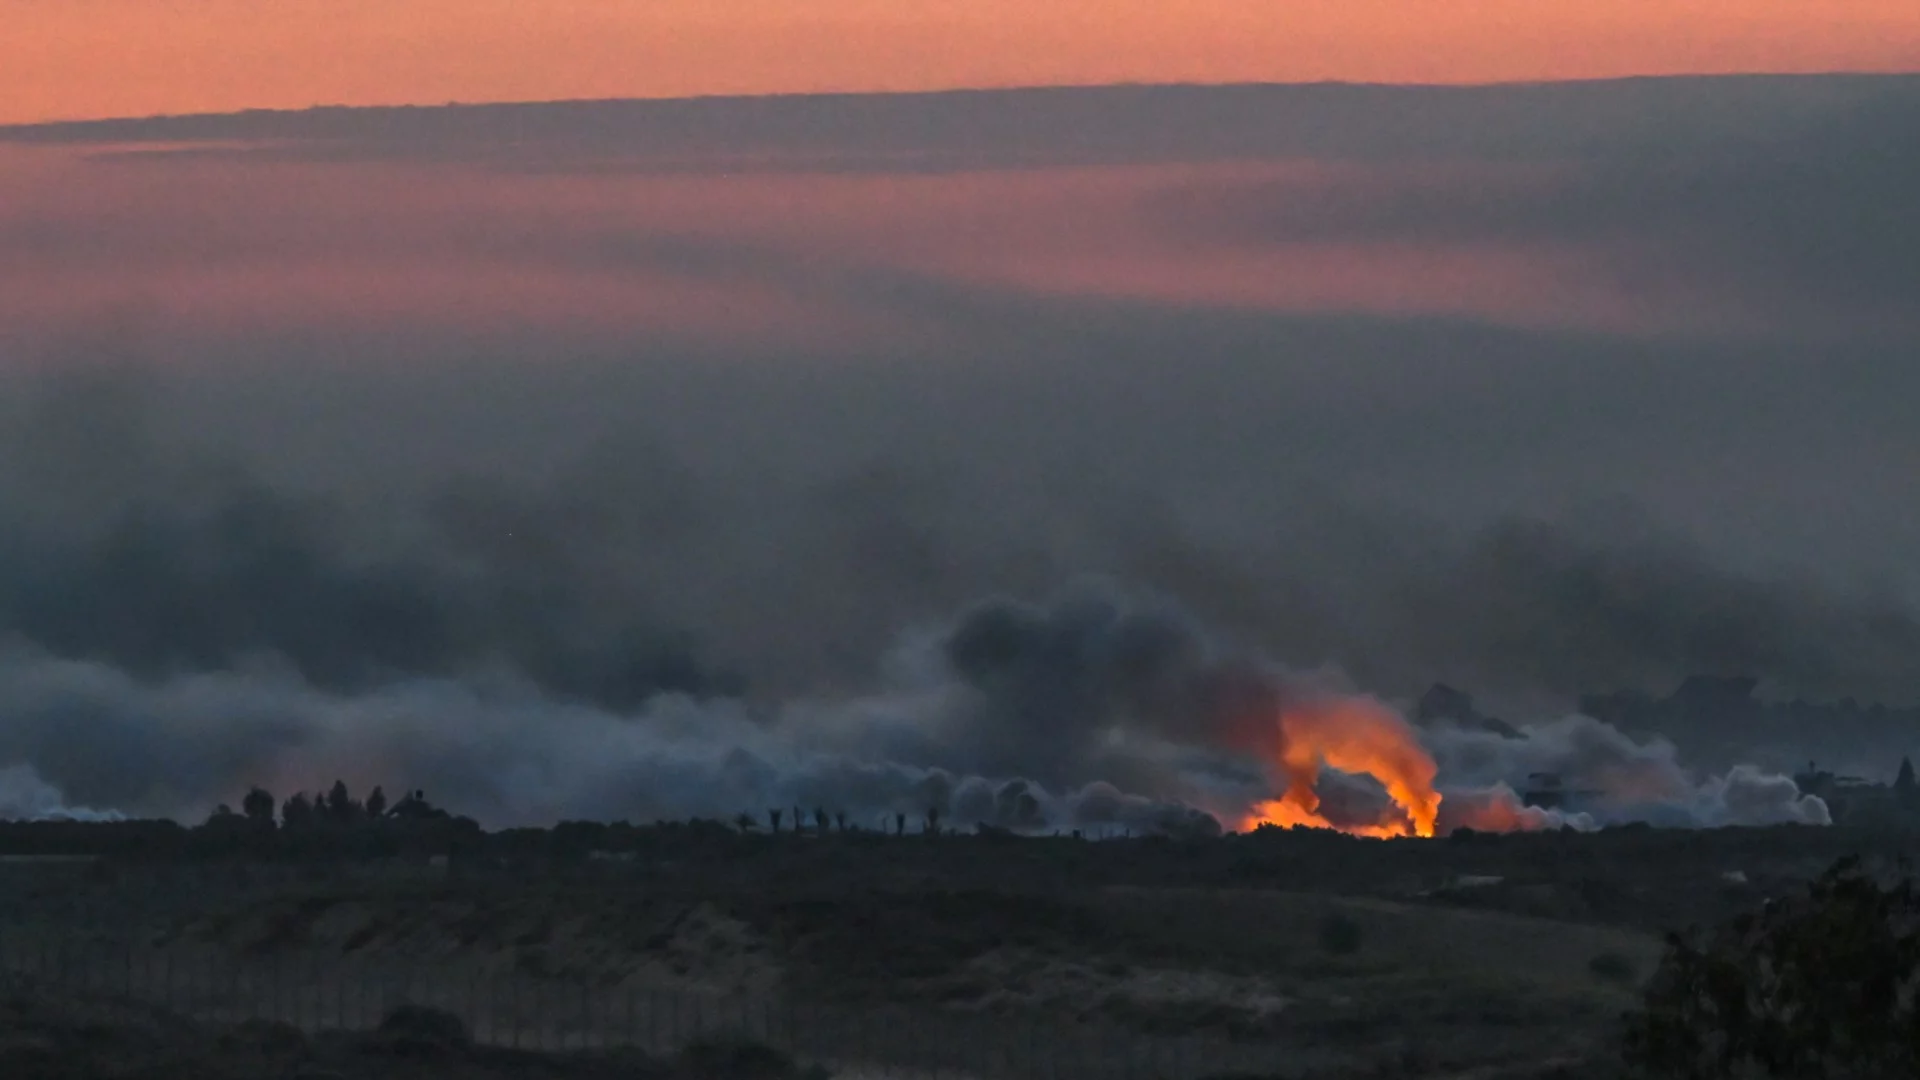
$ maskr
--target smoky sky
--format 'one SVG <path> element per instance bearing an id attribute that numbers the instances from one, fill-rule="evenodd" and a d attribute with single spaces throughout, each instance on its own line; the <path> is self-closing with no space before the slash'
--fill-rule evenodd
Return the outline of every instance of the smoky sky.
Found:
<path id="1" fill-rule="evenodd" d="M 460 438 L 542 439 L 541 424 L 369 430 L 357 410 L 321 411 L 312 397 L 279 403 L 310 427 L 312 462 L 238 450 L 280 428 L 214 437 L 204 381 L 239 377 L 204 374 L 177 382 L 118 370 L 47 376 L 7 436 L 8 571 L 0 589 L 0 627 L 58 656 L 107 662 L 142 677 L 220 669 L 269 653 L 327 689 L 362 689 L 401 677 L 515 673 L 563 698 L 621 710 L 663 690 L 703 696 L 852 690 L 871 681 L 898 635 L 992 595 L 1036 596 L 1085 573 L 1156 589 L 1295 665 L 1335 667 L 1381 693 L 1411 696 L 1436 679 L 1545 706 L 1597 689 L 1666 690 L 1691 673 L 1752 673 L 1777 694 L 1912 701 L 1920 619 L 1893 585 L 1750 556 L 1743 565 L 1625 500 L 1490 517 L 1478 505 L 1449 515 L 1343 495 L 1304 452 L 1325 428 L 1258 429 L 1288 417 L 1240 416 L 1158 394 L 1162 417 L 1086 388 L 1076 402 L 1078 426 L 1046 415 L 1047 390 L 1016 377 L 922 401 L 911 387 L 866 388 L 873 413 L 922 409 L 912 436 L 833 428 L 824 413 L 861 400 L 830 380 L 819 401 L 756 392 L 738 372 L 707 392 L 734 404 L 730 422 L 787 432 L 768 449 L 719 433 L 638 427 L 645 391 L 628 389 L 630 412 L 567 449 L 486 468 L 487 446 L 458 468 Z M 422 413 L 510 412 L 538 399 L 531 387 L 514 401 L 416 400 Z M 381 484 L 326 452 L 336 442 L 391 468 Z M 1017 622 L 961 650 L 962 668 L 990 662 Z M 456 442 L 413 461 L 393 461 L 414 440 Z M 1241 429 L 1202 435 L 1205 421 Z"/>
<path id="2" fill-rule="evenodd" d="M 1104 759 L 1088 748 L 1119 714 L 1155 745 L 1245 746 L 1238 721 L 1276 693 L 1271 667 L 1396 701 L 1444 680 L 1517 720 L 1559 716 L 1581 692 L 1670 689 L 1691 673 L 1754 675 L 1768 695 L 1920 702 L 1920 599 L 1916 343 L 1915 102 L 1912 79 L 1657 80 L 1534 89 L 1152 88 L 862 99 L 312 113 L 12 129 L 7 142 L 107 151 L 87 168 L 134 170 L 191 201 L 197 160 L 174 144 L 293 169 L 321 189 L 342 161 L 404 165 L 411 194 L 517 172 L 872 174 L 1175 166 L 1129 213 L 1187 255 L 1323 243 L 1533 247 L 1580 253 L 1588 269 L 1681 308 L 1721 304 L 1714 323 L 1610 330 L 1483 317 L 1255 308 L 1067 289 L 707 230 L 651 229 L 507 196 L 427 255 L 527 269 L 674 275 L 857 312 L 906 331 L 877 337 L 752 338 L 379 318 L 188 323 L 134 302 L 46 329 L 0 319 L 0 628 L 43 716 L 69 686 L 129 733 L 206 692 L 294 746 L 393 700 L 434 700 L 408 738 L 475 710 L 498 729 L 439 775 L 460 790 L 491 796 L 535 737 L 498 734 L 513 725 L 586 724 L 569 762 L 668 713 L 724 731 L 694 754 L 750 791 L 809 799 L 795 741 L 764 742 L 766 717 L 811 701 L 868 701 L 917 663 L 940 723 L 885 728 L 903 741 L 852 757 L 899 785 L 1032 782 L 1052 798 L 1193 796 L 1213 765 L 1153 753 Z M 290 231 L 220 230 L 221 208 L 155 200 L 0 220 L 0 268 L 49 291 L 157 258 L 248 266 L 291 242 L 333 255 L 407 255 L 416 238 L 355 233 L 355 215 L 302 224 L 302 195 L 250 210 Z M 1176 166 L 1243 159 L 1365 165 L 1368 183 L 1313 194 Z M 97 768 L 48 739 L 15 749 L 75 801 L 101 807 L 152 777 Z M 274 754 L 227 759 L 211 737 L 177 752 L 198 799 Z M 432 756 L 357 735 L 312 770 L 393 768 L 351 759 L 371 745 L 424 771 Z M 557 779 L 518 812 L 694 806 L 567 796 Z M 1048 599 L 1091 575 L 1144 606 Z M 500 684 L 540 707 L 481 703 Z M 804 226 L 808 188 L 775 205 Z M 912 743 L 958 723 L 967 738 Z"/>
<path id="3" fill-rule="evenodd" d="M 1903 334 L 1912 334 L 1911 300 L 1920 286 L 1920 212 L 1910 195 L 1920 181 L 1920 95 L 1900 81 L 1811 123 L 1778 113 L 1769 129 L 1612 147 L 1606 152 L 1567 157 L 1521 182 L 1408 186 L 1388 193 L 1339 192 L 1305 200 L 1292 191 L 1198 187 L 1164 196 L 1170 229 L 1217 235 L 1230 243 L 1273 244 L 1360 236 L 1395 242 L 1427 240 L 1505 244 L 1542 241 L 1603 246 L 1620 275 L 1639 278 L 1646 289 L 1685 289 L 1691 283 L 1750 295 L 1772 305 L 1828 307 L 1863 321 L 1901 319 Z"/>

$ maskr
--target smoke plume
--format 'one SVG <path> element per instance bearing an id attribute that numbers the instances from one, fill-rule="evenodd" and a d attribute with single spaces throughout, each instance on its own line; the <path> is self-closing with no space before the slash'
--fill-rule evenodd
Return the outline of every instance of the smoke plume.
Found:
<path id="1" fill-rule="evenodd" d="M 68 805 L 60 790 L 44 781 L 32 766 L 16 764 L 0 768 L 0 820 L 99 822 L 122 820 L 125 816 L 115 811 L 104 811 Z"/>
<path id="2" fill-rule="evenodd" d="M 1029 830 L 1109 826 L 1143 832 L 1206 833 L 1259 821 L 1258 807 L 1278 799 L 1315 817 L 1282 823 L 1326 825 L 1374 835 L 1427 834 L 1459 824 L 1514 828 L 1630 819 L 1706 825 L 1824 819 L 1825 808 L 1783 779 L 1740 768 L 1723 777 L 1693 780 L 1664 743 L 1642 745 L 1586 717 L 1523 729 L 1519 739 L 1443 727 L 1422 731 L 1326 672 L 1293 672 L 1213 632 L 1167 598 L 1088 580 L 1043 603 L 986 600 L 902 639 L 867 694 L 760 705 L 738 697 L 659 693 L 629 711 L 561 698 L 526 677 L 402 678 L 351 691 L 319 686 L 282 661 L 144 679 L 100 661 L 64 659 L 24 645 L 0 655 L 0 759 L 27 763 L 7 776 L 16 816 L 49 816 L 70 800 L 130 814 L 193 817 L 259 783 L 279 792 L 322 789 L 335 778 L 413 788 L 492 827 L 580 819 L 725 818 L 793 806 L 821 808 L 878 828 L 898 814 Z M 1572 820 L 1517 807 L 1512 784 L 1545 769 L 1601 791 L 1604 813 Z"/>

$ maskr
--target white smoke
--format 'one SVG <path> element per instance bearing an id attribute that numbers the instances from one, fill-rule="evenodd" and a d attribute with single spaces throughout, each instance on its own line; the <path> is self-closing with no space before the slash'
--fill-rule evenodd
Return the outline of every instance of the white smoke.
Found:
<path id="1" fill-rule="evenodd" d="M 1816 796 L 1801 793 L 1791 777 L 1765 773 L 1752 765 L 1737 765 L 1722 777 L 1710 779 L 1700 788 L 1695 806 L 1696 820 L 1705 825 L 1831 824 L 1830 812 L 1825 802 Z"/>
<path id="2" fill-rule="evenodd" d="M 1527 790 L 1541 774 L 1550 774 L 1578 800 L 1576 813 L 1525 811 L 1528 827 L 1587 827 L 1634 822 L 1684 827 L 1832 823 L 1828 808 L 1819 797 L 1801 792 L 1792 778 L 1740 764 L 1723 775 L 1699 776 L 1681 765 L 1674 744 L 1660 737 L 1642 742 L 1595 718 L 1572 714 L 1554 721 L 1518 727 L 1518 738 L 1441 722 L 1426 729 L 1422 738 L 1440 766 L 1450 800 L 1521 806 L 1515 792 Z"/>
<path id="3" fill-rule="evenodd" d="M 68 805 L 60 790 L 45 781 L 30 764 L 15 764 L 0 768 L 0 821 L 123 821 L 125 816 L 118 811 Z"/>

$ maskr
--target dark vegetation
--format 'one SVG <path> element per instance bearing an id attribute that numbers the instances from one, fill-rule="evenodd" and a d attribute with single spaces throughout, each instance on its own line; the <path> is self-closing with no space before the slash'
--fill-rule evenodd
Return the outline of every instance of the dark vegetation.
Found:
<path id="1" fill-rule="evenodd" d="M 297 795 L 281 800 L 259 789 L 194 828 L 167 821 L 81 822 L 0 822 L 0 855 L 98 857 L 118 862 L 365 863 L 370 860 L 446 858 L 454 874 L 564 881 L 607 878 L 705 890 L 751 886 L 772 876 L 838 897 L 853 889 L 1027 893 L 1115 886 L 1270 888 L 1338 894 L 1419 894 L 1424 902 L 1652 930 L 1714 923 L 1803 884 L 1842 856 L 1893 857 L 1907 849 L 1907 833 L 1881 828 L 1785 826 L 1713 830 L 1663 829 L 1633 824 L 1592 833 L 1456 834 L 1450 842 L 1362 840 L 1324 831 L 1264 829 L 1219 837 L 1025 835 L 981 825 L 923 819 L 914 831 L 902 813 L 884 831 L 853 826 L 832 808 L 803 814 L 798 829 L 789 809 L 733 821 L 583 822 L 491 831 L 435 806 L 419 791 L 391 801 L 377 788 L 362 800 L 337 783 L 321 796 Z M 1479 888 L 1453 888 L 1448 882 L 1470 875 L 1491 880 Z"/>
<path id="2" fill-rule="evenodd" d="M 1626 984 L 1632 984 L 1638 977 L 1639 971 L 1632 958 L 1616 951 L 1606 951 L 1595 955 L 1589 962 L 1589 971 L 1597 977 L 1604 980 Z"/>
<path id="3" fill-rule="evenodd" d="M 1321 923 L 1318 936 L 1320 947 L 1326 952 L 1335 956 L 1347 956 L 1359 951 L 1362 941 L 1362 930 L 1358 923 L 1349 916 L 1339 913 L 1335 913 L 1326 917 Z"/>
<path id="4" fill-rule="evenodd" d="M 858 1006 L 923 1006 L 1118 1022 L 1137 1032 L 1293 1040 L 1304 1048 L 1370 1045 L 1401 1031 L 1423 1033 L 1391 1051 L 1416 1076 L 1471 1063 L 1486 1045 L 1541 1060 L 1567 1030 L 1608 1056 L 1621 1046 L 1639 1076 L 1703 1080 L 1742 1077 L 1871 1078 L 1920 1075 L 1920 890 L 1901 874 L 1872 874 L 1911 846 L 1908 833 L 1834 826 L 1672 831 L 1635 825 L 1592 833 L 1474 834 L 1449 842 L 1360 840 L 1320 831 L 1269 829 L 1217 838 L 1029 836 L 924 819 L 916 831 L 850 829 L 831 808 L 771 808 L 742 822 L 592 823 L 490 832 L 432 806 L 421 792 L 359 799 L 338 783 L 320 797 L 253 793 L 196 828 L 156 822 L 0 824 L 0 853 L 105 856 L 71 878 L 97 882 L 50 906 L 38 885 L 9 901 L 84 922 L 88 908 L 124 924 L 124 896 L 155 906 L 169 865 L 246 876 L 277 863 L 293 890 L 182 888 L 182 917 L 148 941 L 218 942 L 252 956 L 283 950 L 407 956 L 453 947 L 534 977 L 607 985 L 640 968 L 699 982 L 730 964 L 804 1001 Z M 401 1012 L 358 1041 L 280 1038 L 342 1076 L 403 1077 L 420 1061 L 461 1061 L 464 1075 L 593 1076 L 604 1061 L 556 1058 L 520 1074 L 471 1043 L 456 1019 Z M 712 1043 L 673 1062 L 630 1059 L 622 1076 L 799 1076 L 767 1050 Z M 34 1073 L 33 1054 L 66 1044 L 44 1032 L 1 1044 L 0 1075 L 89 1077 L 84 1061 L 151 1046 L 88 1045 L 77 1073 Z M 269 1075 L 207 1064 L 203 1051 L 257 1061 L 272 1049 L 258 1032 L 209 1035 L 183 1076 Z M 1527 968 L 1546 959 L 1589 989 L 1551 1000 L 1495 983 Z M 444 855 L 439 875 L 410 886 L 354 877 L 354 867 Z M 1153 1000 L 1128 990 L 1176 972 L 1208 973 L 1210 989 Z M 1250 1010 L 1233 995 L 1258 991 L 1288 1002 L 1273 1013 Z M 1670 935 L 1663 957 L 1646 933 L 1684 925 L 1721 928 Z M 1483 941 L 1436 952 L 1426 940 L 1471 933 Z M 1480 982 L 1419 982 L 1425 971 L 1456 971 Z M 1629 1001 L 1623 1039 L 1604 1034 Z"/>
<path id="5" fill-rule="evenodd" d="M 407 1006 L 394 1010 L 375 1032 L 307 1034 L 287 1024 L 254 1020 L 231 1026 L 205 1025 L 157 1009 L 64 1000 L 26 987 L 0 993 L 0 1075 L 10 1080 L 258 1080 L 283 1077 L 292 1080 L 825 1080 L 826 1072 L 802 1067 L 784 1052 L 746 1040 L 717 1040 L 693 1044 L 672 1058 L 657 1058 L 634 1050 L 546 1053 L 482 1047 L 468 1040 L 459 1018 L 429 1008 Z"/>
<path id="6" fill-rule="evenodd" d="M 682 1050 L 677 1063 L 680 1074 L 687 1080 L 825 1080 L 830 1075 L 822 1068 L 800 1069 L 789 1054 L 759 1042 L 742 1038 L 715 1038 L 695 1041 Z"/>
<path id="7" fill-rule="evenodd" d="M 1811 1080 L 1872 1080 L 1920 1076 L 1920 892 L 1902 864 L 1894 881 L 1882 881 L 1855 857 L 1838 862 L 1800 897 L 1770 902 L 1758 911 L 1738 917 L 1711 934 L 1673 935 L 1641 1009 L 1627 1018 L 1626 1049 L 1630 1063 L 1655 1076 L 1703 1080 L 1762 1076 Z"/>

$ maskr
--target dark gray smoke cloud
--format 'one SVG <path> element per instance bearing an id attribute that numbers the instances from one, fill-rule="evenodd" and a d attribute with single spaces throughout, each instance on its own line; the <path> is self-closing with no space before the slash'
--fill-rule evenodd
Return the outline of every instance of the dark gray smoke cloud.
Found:
<path id="1" fill-rule="evenodd" d="M 1465 685 L 1500 682 L 1523 670 L 1525 680 L 1571 699 L 1583 686 L 1650 686 L 1668 690 L 1693 673 L 1762 672 L 1778 686 L 1817 687 L 1820 696 L 1837 696 L 1840 686 L 1875 686 L 1874 692 L 1905 699 L 1915 688 L 1899 673 L 1903 659 L 1920 653 L 1920 617 L 1895 596 L 1832 588 L 1802 573 L 1753 573 L 1717 566 L 1708 552 L 1669 536 L 1585 536 L 1573 528 L 1536 521 L 1508 521 L 1491 526 L 1452 548 L 1443 558 L 1395 583 L 1403 604 L 1401 635 L 1446 636 L 1453 644 L 1430 644 L 1436 666 L 1458 664 Z"/>
<path id="2" fill-rule="evenodd" d="M 865 691 L 902 628 L 933 623 L 991 593 L 1042 595 L 1083 574 L 1103 574 L 1174 598 L 1197 618 L 1298 665 L 1337 667 L 1366 689 L 1405 698 L 1440 680 L 1534 711 L 1567 707 L 1579 693 L 1633 687 L 1661 695 L 1692 673 L 1753 673 L 1777 696 L 1919 700 L 1920 619 L 1899 592 L 1733 561 L 1623 510 L 1464 527 L 1441 517 L 1312 497 L 1285 480 L 1264 504 L 1231 501 L 1240 476 L 1202 471 L 1176 495 L 1177 473 L 1065 479 L 1081 438 L 1003 456 L 1034 433 L 1009 409 L 973 457 L 901 450 L 885 465 L 862 465 L 861 437 L 820 438 L 815 461 L 784 453 L 784 468 L 729 447 L 635 429 L 483 475 L 484 455 L 467 474 L 404 442 L 459 439 L 427 428 L 372 431 L 309 401 L 308 426 L 341 456 L 307 472 L 273 436 L 235 432 L 247 414 L 188 425 L 214 375 L 168 382 L 119 372 L 34 383 L 4 436 L 11 451 L 0 471 L 8 552 L 0 578 L 0 630 L 56 657 L 101 662 L 141 679 L 225 669 L 268 654 L 323 691 L 364 691 L 408 678 L 520 677 L 554 699 L 630 711 L 662 692 L 775 701 Z M 978 608 L 954 646 L 958 669 L 993 687 L 1030 692 L 1050 724 L 1073 725 L 1110 704 L 1072 680 L 1032 688 L 1063 636 L 1098 629 L 1103 651 L 1074 657 L 1099 685 L 1124 677 L 1128 703 L 1164 731 L 1214 714 L 1196 695 L 1232 692 L 1235 658 L 1207 657 L 1203 635 L 1165 620 L 1119 619 L 1097 602 L 1044 617 L 1095 623 L 1062 628 L 1019 606 Z M 982 719 L 1008 770 L 1035 753 L 991 711 Z M 969 391 L 919 429 L 932 442 L 976 413 Z M 1172 662 L 1222 664 L 1222 677 L 1197 687 L 1166 674 Z M 383 452 L 392 465 L 380 480 L 364 479 L 352 455 Z M 741 424 L 759 422 L 750 386 L 734 392 Z M 905 388 L 870 394 L 875 412 L 909 401 Z M 451 393 L 415 405 L 457 412 L 463 404 Z M 639 387 L 613 385 L 619 400 L 645 400 Z M 725 397 L 702 413 L 727 416 Z"/>
<path id="3" fill-rule="evenodd" d="M 54 655 L 104 662 L 139 678 L 224 669 L 254 654 L 270 654 L 324 689 L 357 689 L 404 677 L 470 675 L 500 666 L 531 679 L 555 697 L 630 709 L 663 692 L 703 695 L 737 690 L 737 676 L 708 667 L 685 634 L 634 609 L 612 611 L 601 594 L 607 587 L 587 544 L 646 534 L 655 519 L 678 512 L 672 490 L 627 499 L 618 479 L 596 490 L 589 503 L 512 498 L 493 486 L 450 482 L 413 511 L 414 539 L 383 544 L 377 511 L 334 495 L 276 490 L 232 461 L 170 453 L 149 430 L 137 379 L 93 374 L 56 381 L 49 395 L 11 431 L 6 572 L 0 576 L 0 634 L 14 635 Z"/>
<path id="4" fill-rule="evenodd" d="M 1256 761 L 1235 761 L 1203 732 L 1134 712 L 1137 676 L 1123 664 L 1081 662 L 1101 652 L 1117 624 L 1131 622 L 1167 642 L 1198 633 L 1184 615 L 1134 611 L 1117 594 L 1105 602 L 1108 618 L 1087 618 L 1092 589 L 1033 617 L 1052 626 L 1057 649 L 1026 655 L 1030 678 L 1010 687 L 977 665 L 983 611 L 965 613 L 952 627 L 903 643 L 891 677 L 862 697 L 759 708 L 743 701 L 664 694 L 626 712 L 557 700 L 525 680 L 407 677 L 353 693 L 319 689 L 285 665 L 267 662 L 143 681 L 116 667 L 16 648 L 0 659 L 0 695 L 11 721 L 0 735 L 0 759 L 22 763 L 6 787 L 12 812 L 45 816 L 73 803 L 108 802 L 131 813 L 193 816 L 255 784 L 320 791 L 333 776 L 426 789 L 443 803 L 495 826 L 566 819 L 724 817 L 792 806 L 828 808 L 875 827 L 896 813 L 1025 828 L 1107 825 L 1145 830 L 1218 828 L 1182 795 L 1225 808 L 1240 804 L 1267 784 Z M 1220 669 L 1177 646 L 1134 651 L 1136 660 L 1159 651 L 1167 677 L 1203 686 L 1221 677 Z M 1054 726 L 1042 708 L 1067 681 L 1078 682 L 1085 708 L 1068 723 Z"/>
<path id="5" fill-rule="evenodd" d="M 1537 172 L 1463 177 L 1417 176 L 1385 191 L 1375 186 L 1302 192 L 1297 184 L 1197 180 L 1156 197 L 1157 210 L 1171 231 L 1240 248 L 1358 240 L 1398 244 L 1548 245 L 1594 253 L 1637 293 L 1686 295 L 1705 307 L 1732 299 L 1792 321 L 1826 312 L 1828 324 L 1905 340 L 1916 331 L 1910 299 L 1920 287 L 1920 210 L 1909 195 L 1920 182 L 1920 95 L 1911 79 L 1856 85 L 1859 95 L 1812 111 L 1775 109 L 1764 126 L 1746 128 L 1743 108 L 1722 112 L 1720 129 L 1672 139 L 1657 121 L 1646 122 L 1637 141 L 1610 144 L 1602 135 Z M 1571 109 L 1561 119 L 1579 122 Z"/>

